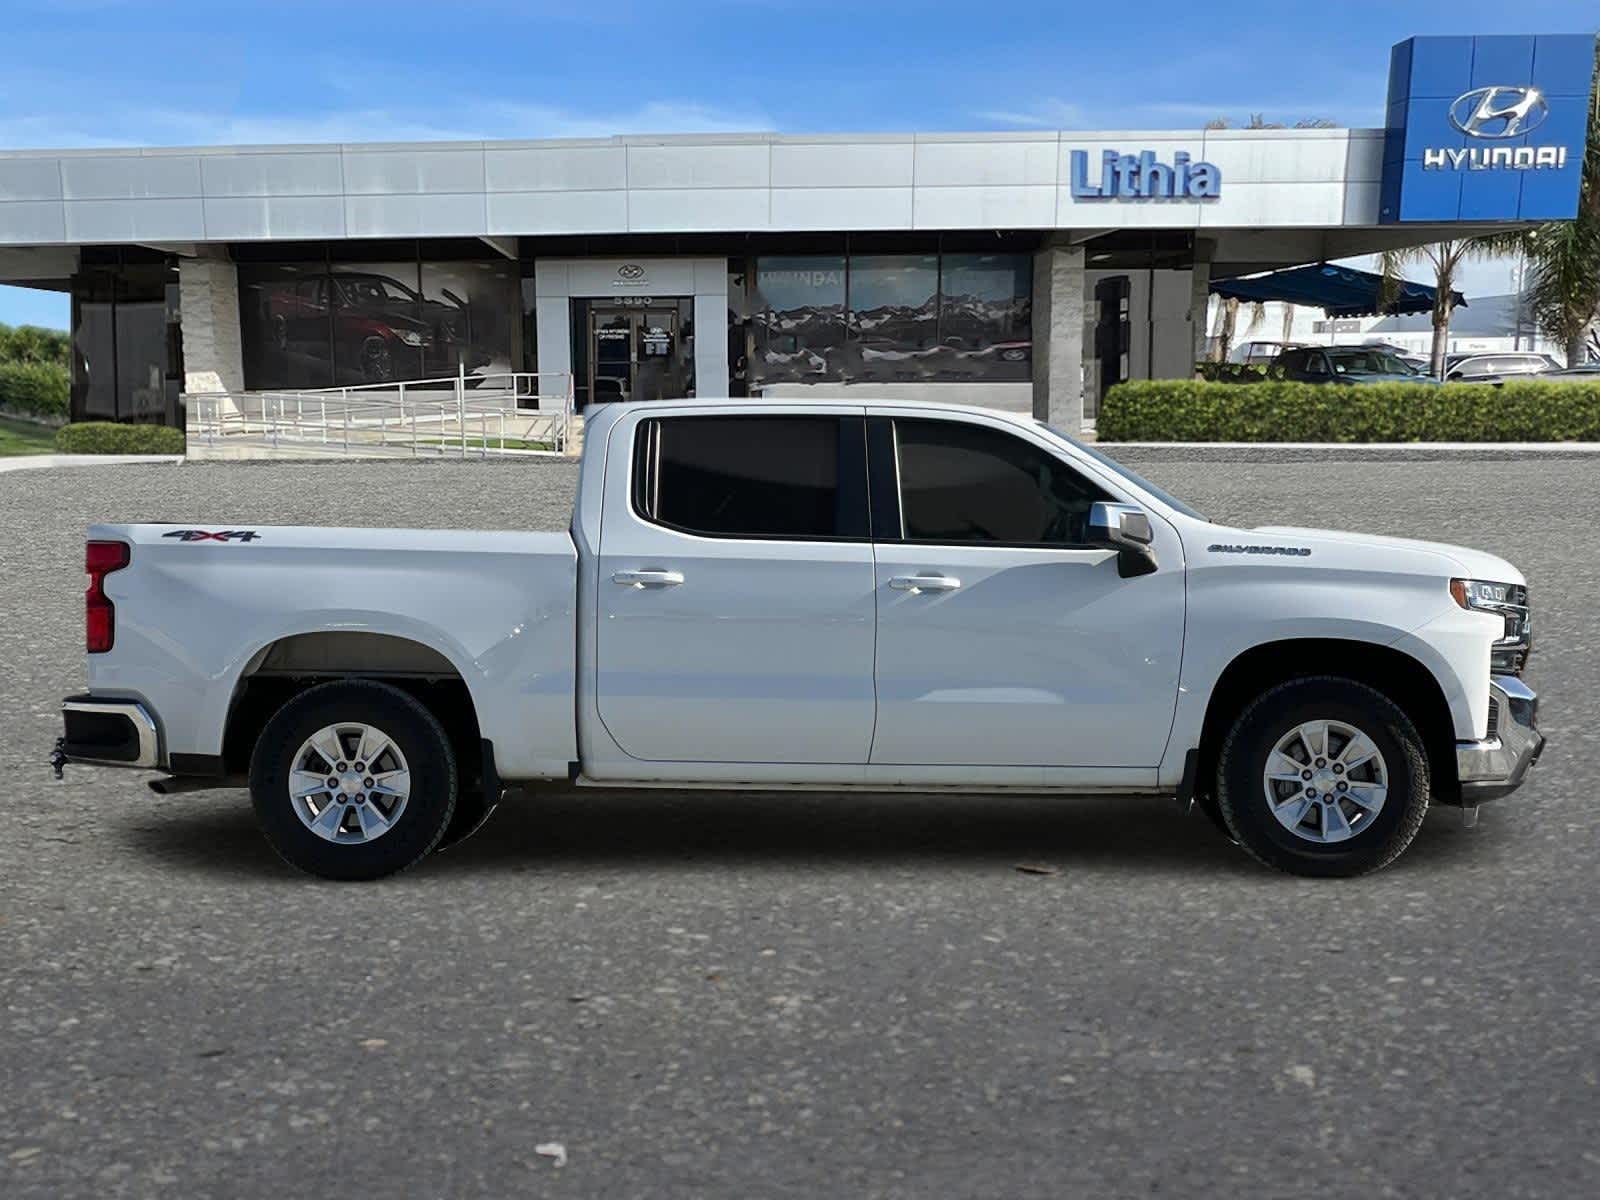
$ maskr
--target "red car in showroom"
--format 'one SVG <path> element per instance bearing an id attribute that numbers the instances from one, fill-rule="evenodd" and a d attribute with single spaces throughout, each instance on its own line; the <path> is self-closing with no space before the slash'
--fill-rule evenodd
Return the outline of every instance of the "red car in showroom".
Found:
<path id="1" fill-rule="evenodd" d="M 446 288 L 443 301 L 431 299 L 389 276 L 373 273 L 339 272 L 308 277 L 272 292 L 268 298 L 269 323 L 274 347 L 285 353 L 326 345 L 331 335 L 334 362 L 341 382 L 370 383 L 451 375 L 462 369 L 470 373 L 489 362 L 490 355 L 471 341 L 471 313 L 467 302 Z"/>

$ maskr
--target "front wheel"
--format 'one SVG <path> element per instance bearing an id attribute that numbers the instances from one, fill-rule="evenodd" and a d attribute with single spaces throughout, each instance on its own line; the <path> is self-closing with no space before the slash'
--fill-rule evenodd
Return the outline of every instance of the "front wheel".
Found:
<path id="1" fill-rule="evenodd" d="M 434 850 L 449 826 L 457 803 L 457 769 L 450 741 L 436 717 L 412 696 L 390 685 L 369 681 L 341 681 L 316 686 L 291 699 L 269 720 L 252 752 L 249 786 L 256 815 L 268 842 L 288 863 L 311 874 L 335 880 L 372 880 L 407 868 Z"/>
<path id="2" fill-rule="evenodd" d="M 1400 855 L 1419 831 L 1429 803 L 1430 784 L 1426 752 L 1414 724 L 1393 701 L 1372 687 L 1338 676 L 1298 678 L 1269 689 L 1244 709 L 1225 740 L 1219 759 L 1217 799 L 1221 815 L 1236 841 L 1261 862 L 1294 874 L 1325 877 L 1357 875 L 1384 867 Z"/>

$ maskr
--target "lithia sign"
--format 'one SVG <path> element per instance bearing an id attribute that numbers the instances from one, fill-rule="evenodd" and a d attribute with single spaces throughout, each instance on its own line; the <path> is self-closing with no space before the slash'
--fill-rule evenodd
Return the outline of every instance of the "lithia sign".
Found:
<path id="1" fill-rule="evenodd" d="M 1091 180 L 1089 151 L 1073 150 L 1070 154 L 1070 187 L 1073 198 L 1084 200 L 1197 200 L 1214 199 L 1220 196 L 1222 181 L 1221 171 L 1214 163 L 1192 161 L 1186 151 L 1175 152 L 1170 163 L 1160 162 L 1152 150 L 1144 150 L 1136 154 L 1123 154 L 1111 149 L 1100 152 L 1097 176 Z"/>

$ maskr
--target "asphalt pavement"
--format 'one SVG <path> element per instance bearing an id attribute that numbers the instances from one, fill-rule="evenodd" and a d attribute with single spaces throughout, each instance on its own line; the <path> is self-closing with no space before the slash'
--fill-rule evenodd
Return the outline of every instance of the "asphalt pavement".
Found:
<path id="1" fill-rule="evenodd" d="M 1161 800 L 691 795 L 514 797 L 476 839 L 397 878 L 359 887 L 296 876 L 261 841 L 242 791 L 153 797 L 138 774 L 75 767 L 56 785 L 45 767 L 61 697 L 82 687 L 82 528 L 97 519 L 564 529 L 576 471 L 568 464 L 231 464 L 38 470 L 0 476 L 0 768 L 8 784 L 0 845 L 0 1196 L 582 1196 L 586 1197 L 1553 1196 L 1592 1195 L 1600 1172 L 1600 816 L 1600 464 L 1586 459 L 1393 462 L 1343 458 L 1319 462 L 1151 461 L 1151 478 L 1225 521 L 1338 527 L 1467 543 L 1510 557 L 1529 574 L 1538 642 L 1530 671 L 1550 744 L 1529 785 L 1465 831 L 1453 810 L 1436 811 L 1397 866 L 1359 881 L 1304 881 L 1263 870 L 1194 817 Z"/>

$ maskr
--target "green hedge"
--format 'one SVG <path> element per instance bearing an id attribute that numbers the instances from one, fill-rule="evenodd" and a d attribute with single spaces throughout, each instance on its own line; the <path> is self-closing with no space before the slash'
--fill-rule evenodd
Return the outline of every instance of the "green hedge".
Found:
<path id="1" fill-rule="evenodd" d="M 1321 385 L 1271 379 L 1249 387 L 1193 380 L 1130 381 L 1113 387 L 1102 401 L 1096 429 L 1099 441 L 1260 442 L 1500 442 L 1600 441 L 1600 383 L 1524 381 L 1495 386 L 1480 384 L 1425 385 L 1413 384 Z"/>
<path id="2" fill-rule="evenodd" d="M 56 433 L 56 448 L 63 453 L 104 454 L 181 454 L 185 452 L 185 437 L 183 431 L 170 427 L 145 424 L 125 424 L 110 422 L 82 422 L 65 426 Z"/>
<path id="3" fill-rule="evenodd" d="M 70 384 L 66 368 L 51 364 L 0 362 L 0 411 L 49 419 L 65 420 L 68 415 Z"/>

